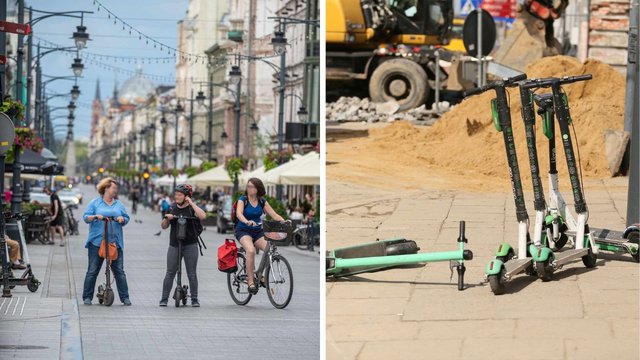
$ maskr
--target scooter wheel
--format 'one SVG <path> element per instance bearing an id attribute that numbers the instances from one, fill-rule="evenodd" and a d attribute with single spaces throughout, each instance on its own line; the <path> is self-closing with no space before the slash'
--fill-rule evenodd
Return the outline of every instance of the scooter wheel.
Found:
<path id="1" fill-rule="evenodd" d="M 390 245 L 386 247 L 386 256 L 398 255 L 415 254 L 417 253 L 419 249 L 417 245 L 414 241 L 409 241 L 407 242 Z"/>
<path id="2" fill-rule="evenodd" d="M 628 242 L 636 244 L 638 244 L 640 240 L 640 231 L 634 231 L 630 233 L 629 233 L 627 237 Z M 634 254 L 632 254 L 633 259 L 637 262 L 640 262 L 640 251 L 638 251 Z"/>
<path id="3" fill-rule="evenodd" d="M 582 259 L 584 265 L 588 268 L 593 268 L 596 266 L 597 256 L 597 255 L 593 253 L 593 252 L 591 248 L 589 246 L 587 255 L 583 256 Z"/>
<path id="4" fill-rule="evenodd" d="M 554 258 L 550 257 L 546 260 L 541 262 L 537 262 L 535 263 L 535 267 L 538 277 L 544 282 L 551 281 L 553 278 L 553 271 L 554 271 L 553 267 L 551 264 Z"/>
<path id="5" fill-rule="evenodd" d="M 110 306 L 113 304 L 114 300 L 114 293 L 112 289 L 106 289 L 104 293 L 104 305 L 106 306 Z"/>
<path id="6" fill-rule="evenodd" d="M 497 274 L 488 276 L 488 279 L 490 287 L 494 295 L 501 295 L 505 293 L 506 287 L 504 277 L 504 269 L 503 269 Z"/>
<path id="7" fill-rule="evenodd" d="M 99 304 L 103 304 L 104 300 L 104 289 L 103 285 L 99 285 L 96 296 L 98 299 Z"/>
<path id="8" fill-rule="evenodd" d="M 179 287 L 177 288 L 176 288 L 174 293 L 175 307 L 179 307 L 183 296 L 182 293 L 182 289 L 183 288 Z"/>
<path id="9" fill-rule="evenodd" d="M 186 306 L 187 302 L 187 297 L 188 289 L 186 285 L 183 285 L 182 298 L 182 304 Z"/>
<path id="10" fill-rule="evenodd" d="M 560 250 L 564 247 L 568 240 L 568 236 L 566 234 L 562 233 L 559 238 L 555 243 L 555 246 L 554 250 Z"/>
<path id="11" fill-rule="evenodd" d="M 27 287 L 29 291 L 34 293 L 35 292 L 38 290 L 40 283 L 37 279 L 33 278 L 27 283 Z"/>

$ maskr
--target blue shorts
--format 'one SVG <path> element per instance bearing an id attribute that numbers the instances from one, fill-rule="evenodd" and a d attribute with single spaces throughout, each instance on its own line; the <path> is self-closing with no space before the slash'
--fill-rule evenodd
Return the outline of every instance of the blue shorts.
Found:
<path id="1" fill-rule="evenodd" d="M 252 240 L 254 243 L 261 238 L 264 237 L 264 232 L 262 228 L 263 227 L 256 227 L 255 229 L 241 228 L 236 228 L 235 233 L 235 237 L 239 242 L 241 238 L 245 236 L 249 236 L 253 239 Z"/>

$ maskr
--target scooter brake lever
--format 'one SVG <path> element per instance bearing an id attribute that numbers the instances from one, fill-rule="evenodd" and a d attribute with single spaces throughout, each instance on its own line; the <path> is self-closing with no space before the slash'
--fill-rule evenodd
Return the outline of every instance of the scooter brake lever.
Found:
<path id="1" fill-rule="evenodd" d="M 456 260 L 450 260 L 449 262 L 450 276 L 450 280 L 449 280 L 451 283 L 454 273 L 454 268 L 457 268 L 460 264 L 460 262 Z"/>

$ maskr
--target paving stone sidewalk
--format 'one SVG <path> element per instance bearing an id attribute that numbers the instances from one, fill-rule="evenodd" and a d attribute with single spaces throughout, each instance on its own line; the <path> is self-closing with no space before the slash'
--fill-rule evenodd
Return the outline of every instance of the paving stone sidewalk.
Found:
<path id="1" fill-rule="evenodd" d="M 494 296 L 484 280 L 484 268 L 501 241 L 515 242 L 517 231 L 513 198 L 509 193 L 468 193 L 457 191 L 390 191 L 359 187 L 352 184 L 329 183 L 327 205 L 327 249 L 394 237 L 405 237 L 417 241 L 422 251 L 455 250 L 459 219 L 467 222 L 468 247 L 474 254 L 474 260 L 466 262 L 466 290 L 457 292 L 456 275 L 450 283 L 449 263 L 431 263 L 425 266 L 362 274 L 345 280 L 327 281 L 327 359 L 510 359 L 613 359 L 640 359 L 639 336 L 639 267 L 630 257 L 601 253 L 596 269 L 586 269 L 580 261 L 567 265 L 556 274 L 554 281 L 544 283 L 528 276 L 519 276 L 508 285 L 509 294 Z M 626 209 L 626 178 L 586 182 L 591 225 L 616 229 L 624 228 Z"/>

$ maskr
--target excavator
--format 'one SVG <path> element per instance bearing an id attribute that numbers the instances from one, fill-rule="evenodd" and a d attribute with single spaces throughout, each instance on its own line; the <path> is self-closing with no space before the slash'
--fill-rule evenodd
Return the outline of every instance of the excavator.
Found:
<path id="1" fill-rule="evenodd" d="M 475 87 L 473 75 L 465 78 L 463 69 L 468 58 L 463 52 L 450 51 L 454 21 L 453 0 L 326 0 L 326 67 L 327 88 L 341 87 L 337 84 L 347 81 L 366 82 L 369 96 L 373 102 L 384 102 L 394 100 L 400 105 L 399 112 L 422 106 L 428 101 L 431 90 L 438 86 L 442 99 L 462 100 L 462 91 Z M 542 56 L 558 54 L 557 42 L 553 36 L 553 21 L 560 16 L 566 7 L 568 0 L 526 0 L 516 22 L 523 22 L 522 31 L 509 36 L 505 39 L 498 62 L 520 71 L 525 70 L 522 61 L 529 62 Z M 436 85 L 436 72 L 439 80 Z"/>

